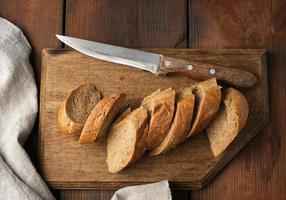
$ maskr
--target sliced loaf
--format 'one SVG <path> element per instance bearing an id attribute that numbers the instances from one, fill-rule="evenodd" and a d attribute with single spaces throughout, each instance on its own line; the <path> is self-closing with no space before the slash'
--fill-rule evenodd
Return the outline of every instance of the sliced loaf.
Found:
<path id="1" fill-rule="evenodd" d="M 126 109 L 126 110 L 121 113 L 116 119 L 113 123 L 113 126 L 119 122 L 124 118 L 131 112 L 131 108 L 129 107 L 127 108 Z"/>
<path id="2" fill-rule="evenodd" d="M 189 137 L 203 130 L 210 122 L 213 119 L 217 112 L 218 112 L 221 98 L 221 93 L 220 86 L 218 86 L 215 78 L 214 78 L 199 83 L 193 87 L 193 90 L 195 94 L 195 99 L 196 103 L 195 108 L 192 125 L 191 124 L 191 129 L 187 137 Z"/>
<path id="3" fill-rule="evenodd" d="M 173 89 L 169 88 L 160 92 L 160 90 L 155 91 L 155 92 L 148 96 L 143 100 L 142 105 L 147 111 L 150 117 L 149 130 L 147 136 L 147 142 L 146 140 L 147 150 L 153 149 L 162 142 L 169 130 L 172 122 L 174 111 L 175 96 L 175 92 Z"/>
<path id="4" fill-rule="evenodd" d="M 249 109 L 247 101 L 243 94 L 241 94 L 237 89 L 229 88 L 223 91 L 222 98 L 222 102 L 221 107 L 217 115 L 214 119 L 209 125 L 206 129 L 207 134 L 209 139 L 212 152 L 213 152 L 214 156 L 218 156 L 225 150 L 238 134 L 245 125 L 248 117 Z"/>
<path id="5" fill-rule="evenodd" d="M 62 134 L 67 135 L 74 135 L 79 134 L 83 127 L 90 113 L 96 104 L 100 101 L 101 97 L 100 92 L 96 88 L 94 84 L 85 84 L 87 85 L 82 85 L 77 88 L 73 90 L 66 96 L 59 109 L 57 118 L 58 126 Z"/>
<path id="6" fill-rule="evenodd" d="M 185 140 L 186 137 L 190 128 L 195 100 L 195 96 L 192 92 L 192 88 L 183 88 L 179 90 L 178 91 L 176 95 L 176 109 L 174 118 L 170 129 L 167 135 L 164 139 L 160 144 L 160 145 L 150 151 L 150 155 L 157 155 L 165 153 L 176 147 L 178 145 Z"/>
<path id="7" fill-rule="evenodd" d="M 116 173 L 120 171 L 127 166 L 141 158 L 144 153 L 145 149 L 145 138 L 148 131 L 148 115 L 145 109 L 140 107 L 130 113 L 119 122 L 113 126 L 107 138 L 107 164 L 109 172 Z"/>
<path id="8" fill-rule="evenodd" d="M 91 143 L 102 137 L 106 135 L 108 131 L 110 126 L 115 118 L 126 108 L 126 99 L 125 94 L 112 94 L 112 95 L 104 97 L 93 109 L 88 118 L 81 133 L 79 141 L 80 144 Z"/>

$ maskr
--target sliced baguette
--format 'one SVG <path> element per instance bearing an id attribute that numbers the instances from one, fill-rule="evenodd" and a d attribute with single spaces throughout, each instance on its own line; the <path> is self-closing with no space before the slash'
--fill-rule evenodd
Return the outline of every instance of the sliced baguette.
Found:
<path id="1" fill-rule="evenodd" d="M 58 126 L 62 134 L 67 135 L 75 135 L 79 134 L 83 127 L 90 113 L 96 104 L 100 101 L 101 97 L 100 92 L 96 88 L 94 84 L 85 84 L 87 85 L 82 85 L 77 88 L 73 90 L 67 95 L 62 103 L 59 108 L 58 113 L 57 120 Z"/>
<path id="2" fill-rule="evenodd" d="M 151 99 L 160 93 L 161 93 L 161 89 L 159 89 L 155 91 L 147 96 L 143 99 L 143 103 L 149 101 L 147 100 Z M 168 89 L 170 89 L 169 87 Z"/>
<path id="3" fill-rule="evenodd" d="M 160 92 L 160 90 L 155 91 L 155 92 L 148 96 L 143 100 L 142 105 L 147 111 L 150 117 L 149 130 L 148 132 L 146 141 L 147 149 L 148 150 L 152 149 L 159 145 L 163 140 L 168 132 L 169 129 L 173 118 L 174 110 L 175 96 L 175 92 L 173 89 L 169 88 Z"/>
<path id="4" fill-rule="evenodd" d="M 115 118 L 126 108 L 126 99 L 125 94 L 113 94 L 111 95 L 103 98 L 94 108 L 90 114 L 82 131 L 80 136 L 79 143 L 80 144 L 82 144 L 91 143 L 104 136 L 105 136 L 108 131 L 110 126 Z"/>
<path id="5" fill-rule="evenodd" d="M 215 78 L 204 81 L 202 82 L 201 82 L 193 87 L 193 88 L 195 95 L 195 99 L 196 103 L 195 108 L 192 125 L 191 124 L 191 129 L 187 137 L 189 137 L 192 135 L 196 134 L 204 129 L 210 122 L 213 119 L 217 112 L 218 112 L 221 98 L 221 93 L 220 86 L 218 86 Z"/>
<path id="6" fill-rule="evenodd" d="M 113 126 L 108 136 L 107 141 L 107 160 L 106 160 L 109 172 L 116 173 L 120 171 L 127 166 L 136 161 L 144 154 L 145 148 L 145 138 L 148 131 L 148 115 L 146 111 L 143 107 L 139 107 L 130 113 L 119 122 Z"/>
<path id="7" fill-rule="evenodd" d="M 206 129 L 207 134 L 210 142 L 211 149 L 214 155 L 214 156 L 218 156 L 225 150 L 238 134 L 245 125 L 248 117 L 249 109 L 247 101 L 243 94 L 241 94 L 237 89 L 229 88 L 223 91 L 222 98 L 222 104 L 220 109 L 217 115 L 214 119 L 209 125 Z"/>
<path id="8" fill-rule="evenodd" d="M 182 142 L 183 142 L 187 135 L 190 128 L 195 100 L 195 96 L 192 92 L 192 88 L 183 88 L 179 90 L 178 91 L 176 97 L 176 109 L 174 118 L 170 129 L 167 135 L 164 139 L 159 146 L 150 151 L 150 155 L 157 155 L 165 153 L 169 151 L 174 148 Z"/>
<path id="9" fill-rule="evenodd" d="M 127 108 L 126 109 L 126 110 L 119 115 L 113 123 L 113 125 L 117 124 L 119 122 L 124 118 L 131 112 L 131 108 L 129 107 Z"/>

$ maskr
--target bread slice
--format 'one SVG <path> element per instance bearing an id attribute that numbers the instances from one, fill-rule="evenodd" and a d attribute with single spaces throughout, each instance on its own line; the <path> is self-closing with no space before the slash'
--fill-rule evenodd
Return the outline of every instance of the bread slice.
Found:
<path id="1" fill-rule="evenodd" d="M 184 141 L 188 133 L 190 128 L 195 100 L 195 96 L 192 92 L 192 88 L 183 88 L 179 90 L 178 91 L 176 97 L 176 109 L 174 118 L 170 129 L 167 135 L 164 139 L 159 146 L 150 151 L 150 155 L 157 155 L 168 152 L 169 151 L 174 148 L 182 142 Z"/>
<path id="2" fill-rule="evenodd" d="M 116 173 L 120 171 L 127 166 L 136 161 L 144 154 L 145 148 L 145 138 L 148 131 L 148 115 L 146 111 L 143 107 L 139 107 L 130 113 L 119 122 L 113 126 L 108 136 L 107 141 L 107 160 L 106 160 L 109 172 Z"/>
<path id="3" fill-rule="evenodd" d="M 113 126 L 119 122 L 124 118 L 131 112 L 131 108 L 129 107 L 127 108 L 126 109 L 126 110 L 119 115 L 113 123 Z"/>
<path id="4" fill-rule="evenodd" d="M 100 101 L 101 97 L 100 92 L 96 88 L 94 84 L 86 84 L 80 86 L 72 91 L 67 95 L 62 103 L 59 108 L 57 120 L 58 126 L 61 132 L 65 135 L 72 135 L 79 134 L 83 127 L 90 113 L 96 104 Z"/>
<path id="5" fill-rule="evenodd" d="M 147 135 L 147 142 L 146 140 L 148 150 L 152 149 L 159 145 L 163 140 L 168 132 L 169 129 L 172 122 L 174 111 L 175 96 L 175 92 L 173 89 L 169 88 L 160 92 L 160 90 L 156 91 L 150 95 L 148 96 L 143 100 L 142 105 L 147 111 L 150 117 L 149 130 L 148 134 Z"/>
<path id="6" fill-rule="evenodd" d="M 192 135 L 196 134 L 204 129 L 214 117 L 216 114 L 218 112 L 221 98 L 221 93 L 220 86 L 218 86 L 215 78 L 214 78 L 199 83 L 193 87 L 193 88 L 195 95 L 195 99 L 196 103 L 195 108 L 193 120 L 191 127 L 191 129 L 187 137 L 189 137 Z"/>
<path id="7" fill-rule="evenodd" d="M 207 134 L 210 142 L 211 149 L 214 155 L 214 156 L 218 156 L 225 150 L 238 134 L 245 125 L 247 121 L 249 110 L 248 104 L 246 99 L 243 94 L 241 94 L 237 89 L 229 88 L 223 91 L 222 98 L 222 104 L 219 111 L 217 115 L 214 119 L 209 125 L 206 129 Z"/>
<path id="8" fill-rule="evenodd" d="M 157 90 L 147 96 L 143 99 L 143 102 L 147 102 L 147 100 L 151 99 L 160 93 L 161 93 L 161 88 Z M 169 87 L 168 89 L 170 89 Z"/>
<path id="9" fill-rule="evenodd" d="M 126 95 L 124 94 L 113 94 L 111 95 L 103 98 L 94 108 L 90 114 L 82 131 L 80 136 L 79 143 L 80 144 L 91 143 L 104 136 L 105 136 L 108 131 L 110 126 L 115 118 L 126 108 Z"/>

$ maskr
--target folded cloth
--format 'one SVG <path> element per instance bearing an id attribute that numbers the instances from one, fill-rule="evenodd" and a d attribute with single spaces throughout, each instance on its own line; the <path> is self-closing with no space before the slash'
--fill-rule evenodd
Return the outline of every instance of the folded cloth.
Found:
<path id="1" fill-rule="evenodd" d="M 111 200 L 171 200 L 172 198 L 171 193 L 168 182 L 167 180 L 159 182 L 150 184 L 135 186 L 131 186 L 120 189 L 114 194 Z"/>
<path id="2" fill-rule="evenodd" d="M 30 133 L 37 115 L 38 108 L 37 101 L 37 90 L 33 72 L 29 60 L 31 48 L 21 30 L 11 23 L 0 17 L 0 199 L 26 200 L 41 199 L 45 199 L 49 200 L 54 198 L 50 191 L 33 166 L 29 157 L 26 153 L 22 146 Z"/>

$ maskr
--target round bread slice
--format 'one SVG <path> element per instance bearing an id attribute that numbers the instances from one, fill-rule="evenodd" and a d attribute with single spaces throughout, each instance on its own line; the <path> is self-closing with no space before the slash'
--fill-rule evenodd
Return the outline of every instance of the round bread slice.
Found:
<path id="1" fill-rule="evenodd" d="M 94 107 L 87 120 L 81 133 L 79 141 L 79 144 L 82 144 L 91 143 L 102 137 L 106 135 L 108 131 L 111 124 L 118 115 L 119 114 L 126 108 L 126 95 L 124 94 L 112 94 L 112 95 L 105 97 Z"/>
<path id="2" fill-rule="evenodd" d="M 218 156 L 225 150 L 238 134 L 245 125 L 247 121 L 249 110 L 248 104 L 246 99 L 243 94 L 241 94 L 237 89 L 229 88 L 223 91 L 222 98 L 222 104 L 220 109 L 217 115 L 214 119 L 209 125 L 206 129 L 207 135 L 210 142 L 210 146 L 214 156 Z"/>
<path id="3" fill-rule="evenodd" d="M 153 149 L 161 143 L 165 137 L 169 130 L 172 122 L 174 111 L 175 96 L 175 92 L 173 89 L 169 88 L 162 91 L 158 90 L 154 92 L 148 96 L 143 100 L 142 105 L 147 111 L 150 117 L 149 129 L 146 140 L 147 150 Z"/>
<path id="4" fill-rule="evenodd" d="M 192 92 L 192 88 L 183 88 L 179 90 L 178 91 L 176 97 L 176 109 L 174 118 L 170 129 L 167 135 L 164 139 L 159 146 L 150 151 L 150 155 L 157 155 L 165 153 L 176 147 L 178 145 L 185 140 L 190 128 L 195 100 L 195 96 Z"/>
<path id="5" fill-rule="evenodd" d="M 117 173 L 123 169 L 127 166 L 141 158 L 145 151 L 145 138 L 148 131 L 148 115 L 145 109 L 140 107 L 130 113 L 119 122 L 113 126 L 108 136 L 107 141 L 107 160 L 106 160 L 109 172 L 113 173 Z"/>
<path id="6" fill-rule="evenodd" d="M 194 114 L 193 121 L 191 127 L 191 129 L 187 137 L 189 137 L 202 131 L 210 122 L 214 117 L 218 111 L 221 99 L 221 87 L 217 85 L 216 79 L 214 78 L 199 83 L 193 87 L 193 90 L 195 94 L 195 101 L 196 101 Z"/>
<path id="7" fill-rule="evenodd" d="M 94 84 L 86 84 L 80 86 L 69 93 L 59 107 L 57 119 L 58 126 L 62 134 L 67 135 L 76 135 L 80 133 L 90 113 L 96 104 L 100 101 L 101 97 L 100 92 L 96 88 Z"/>

